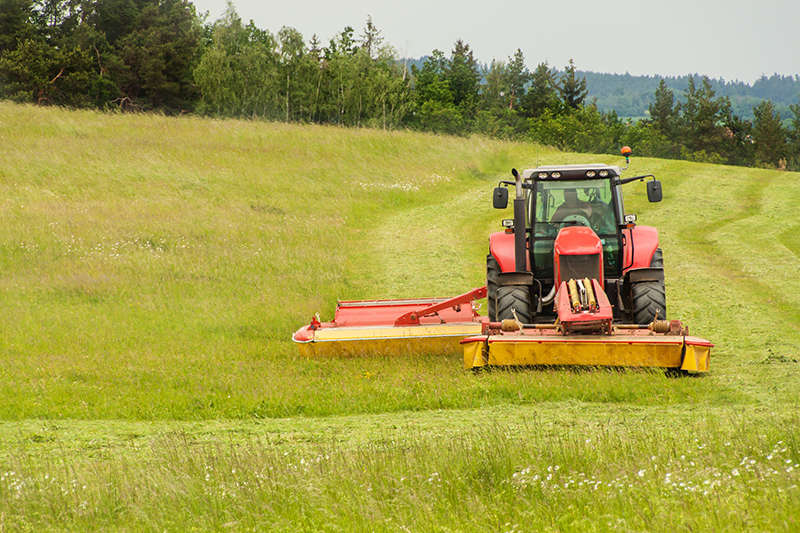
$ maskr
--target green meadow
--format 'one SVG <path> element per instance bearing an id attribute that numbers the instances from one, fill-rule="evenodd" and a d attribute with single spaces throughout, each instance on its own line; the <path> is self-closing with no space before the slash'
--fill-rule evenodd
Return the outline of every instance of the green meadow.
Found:
<path id="1" fill-rule="evenodd" d="M 664 201 L 649 205 L 642 182 L 625 185 L 627 211 L 659 229 L 666 270 L 669 314 L 714 343 L 710 374 L 676 378 L 659 371 L 580 369 L 466 372 L 460 355 L 302 359 L 289 337 L 316 313 L 330 321 L 337 299 L 451 296 L 483 285 L 488 235 L 512 214 L 491 209 L 492 188 L 515 167 L 588 162 L 623 163 L 620 157 L 564 153 L 537 145 L 403 132 L 147 115 L 102 114 L 0 103 L 0 532 L 111 531 L 537 532 L 542 531 L 800 531 L 800 174 L 632 157 L 627 175 L 654 174 L 663 183 Z"/>

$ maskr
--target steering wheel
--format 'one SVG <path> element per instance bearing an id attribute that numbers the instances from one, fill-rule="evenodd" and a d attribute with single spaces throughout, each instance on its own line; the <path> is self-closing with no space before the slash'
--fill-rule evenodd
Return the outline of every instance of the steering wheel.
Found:
<path id="1" fill-rule="evenodd" d="M 569 225 L 580 225 L 584 226 L 589 227 L 591 226 L 589 221 L 584 215 L 573 214 L 573 215 L 566 216 L 562 222 L 562 227 Z"/>

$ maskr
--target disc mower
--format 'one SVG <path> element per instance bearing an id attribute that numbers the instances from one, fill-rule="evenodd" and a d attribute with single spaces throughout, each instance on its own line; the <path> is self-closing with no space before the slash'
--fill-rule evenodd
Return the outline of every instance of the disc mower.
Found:
<path id="1" fill-rule="evenodd" d="M 646 181 L 649 202 L 662 201 L 661 183 L 652 175 L 621 177 L 629 162 L 630 148 L 622 150 L 627 163 L 624 168 L 602 164 L 547 166 L 512 173 L 515 181 L 500 181 L 492 196 L 495 209 L 507 208 L 510 188 L 514 188 L 513 219 L 503 221 L 504 230 L 490 235 L 485 286 L 453 298 L 402 300 L 346 301 L 338 303 L 334 320 L 323 324 L 316 317 L 292 336 L 305 355 L 381 353 L 450 353 L 460 344 L 463 350 L 465 369 L 492 366 L 565 365 L 658 367 L 703 372 L 709 369 L 711 342 L 688 334 L 688 327 L 667 316 L 662 252 L 656 228 L 636 225 L 636 216 L 625 212 L 621 188 L 626 184 Z M 488 316 L 478 315 L 476 300 L 487 298 Z"/>

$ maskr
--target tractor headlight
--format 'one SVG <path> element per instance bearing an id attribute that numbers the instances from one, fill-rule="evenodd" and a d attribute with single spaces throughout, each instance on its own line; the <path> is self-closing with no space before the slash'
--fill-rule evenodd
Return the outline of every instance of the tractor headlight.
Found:
<path id="1" fill-rule="evenodd" d="M 541 179 L 546 179 L 548 178 L 548 174 L 545 172 L 541 172 L 538 174 L 538 178 Z"/>
<path id="2" fill-rule="evenodd" d="M 552 172 L 550 176 L 551 176 L 551 178 L 557 179 L 561 177 L 561 173 L 559 172 Z"/>
<path id="3" fill-rule="evenodd" d="M 606 170 L 602 170 L 598 172 L 599 176 L 604 178 L 609 176 L 609 172 Z"/>
<path id="4" fill-rule="evenodd" d="M 596 172 L 592 170 L 588 170 L 585 175 L 589 178 L 593 178 L 596 176 Z"/>

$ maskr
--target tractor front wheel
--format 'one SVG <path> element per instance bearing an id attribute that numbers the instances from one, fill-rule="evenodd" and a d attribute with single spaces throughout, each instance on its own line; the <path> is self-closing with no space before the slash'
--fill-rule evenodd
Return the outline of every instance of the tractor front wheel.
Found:
<path id="1" fill-rule="evenodd" d="M 635 324 L 644 325 L 649 324 L 657 319 L 662 320 L 666 320 L 666 300 L 664 283 L 652 281 L 633 284 L 631 290 L 633 309 L 633 318 Z"/>

